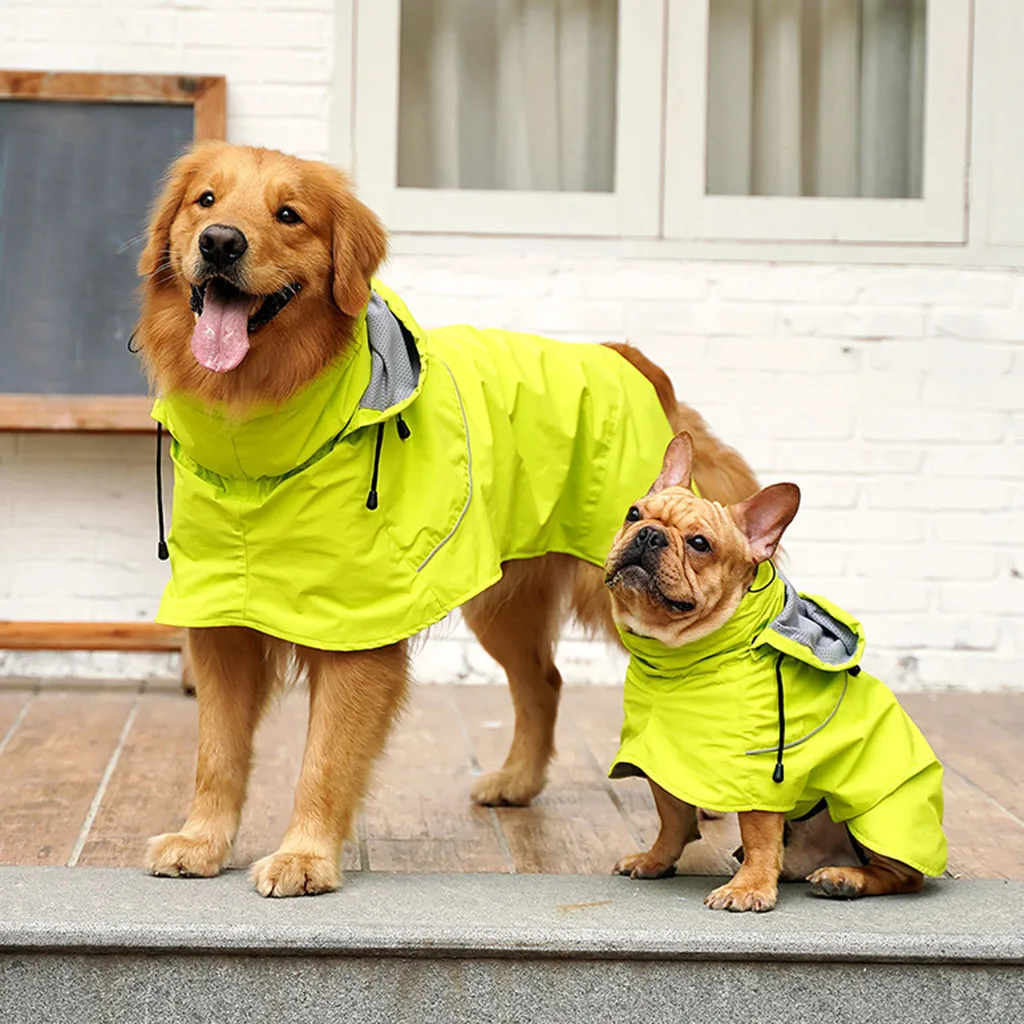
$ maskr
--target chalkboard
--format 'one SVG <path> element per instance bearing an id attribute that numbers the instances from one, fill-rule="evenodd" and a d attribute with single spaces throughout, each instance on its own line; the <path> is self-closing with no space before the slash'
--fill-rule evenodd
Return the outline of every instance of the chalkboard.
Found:
<path id="1" fill-rule="evenodd" d="M 219 134 L 197 123 L 196 101 L 224 79 L 187 79 L 158 76 L 54 75 L 33 77 L 21 72 L 16 89 L 0 90 L 0 402 L 24 411 L 28 406 L 17 397 L 62 396 L 80 401 L 86 396 L 145 396 L 147 390 L 138 359 L 125 349 L 138 315 L 138 280 L 134 266 L 141 250 L 148 211 L 167 166 L 194 138 Z M 75 428 L 76 420 L 66 418 L 54 428 Z M 20 73 L 0 72 L 9 79 Z"/>

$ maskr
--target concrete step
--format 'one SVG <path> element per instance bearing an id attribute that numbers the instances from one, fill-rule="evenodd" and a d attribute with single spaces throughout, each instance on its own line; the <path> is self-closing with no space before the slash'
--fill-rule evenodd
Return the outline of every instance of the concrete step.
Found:
<path id="1" fill-rule="evenodd" d="M 760 916 L 708 911 L 701 899 L 714 880 L 688 877 L 646 883 L 608 876 L 350 874 L 343 892 L 286 902 L 260 899 L 239 871 L 210 880 L 158 880 L 128 869 L 0 868 L 0 1022 L 124 1024 L 140 1021 L 266 1022 L 528 1022 L 534 1024 L 746 1021 L 932 1024 L 1024 1022 L 1024 882 L 951 881 L 932 882 L 921 895 L 842 903 L 816 899 L 804 885 L 784 886 L 777 910 Z"/>

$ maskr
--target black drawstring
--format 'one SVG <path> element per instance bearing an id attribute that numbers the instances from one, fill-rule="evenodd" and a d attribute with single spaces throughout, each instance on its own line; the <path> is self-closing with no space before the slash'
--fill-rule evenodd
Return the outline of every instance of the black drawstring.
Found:
<path id="1" fill-rule="evenodd" d="M 374 457 L 371 487 L 367 498 L 366 505 L 367 509 L 374 510 L 378 507 L 378 494 L 377 489 L 380 460 L 383 440 L 384 427 L 384 423 L 380 422 L 378 426 Z"/>
<path id="2" fill-rule="evenodd" d="M 164 561 L 168 560 L 169 554 L 165 536 L 165 528 L 162 489 L 162 435 L 163 429 L 162 424 L 158 421 L 156 432 L 156 487 L 158 522 L 158 537 L 157 556 L 159 560 Z"/>
<path id="3" fill-rule="evenodd" d="M 777 686 L 779 733 L 777 753 L 777 759 L 772 778 L 777 785 L 784 781 L 783 755 L 785 744 L 785 723 L 784 690 L 781 666 L 784 655 L 779 653 L 775 662 L 775 670 Z"/>
<path id="4" fill-rule="evenodd" d="M 378 493 L 377 488 L 385 424 L 382 420 L 378 425 L 377 435 L 375 448 L 371 486 L 366 503 L 367 510 L 375 510 L 378 506 Z M 396 426 L 399 437 L 403 442 L 411 436 L 411 431 L 399 412 L 396 419 Z"/>

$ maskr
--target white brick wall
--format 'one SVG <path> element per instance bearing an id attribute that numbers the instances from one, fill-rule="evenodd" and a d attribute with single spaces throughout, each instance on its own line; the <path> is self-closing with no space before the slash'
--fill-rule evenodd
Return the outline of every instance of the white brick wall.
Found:
<path id="1" fill-rule="evenodd" d="M 868 664 L 902 686 L 1024 687 L 1024 279 L 1014 272 L 917 266 L 769 263 L 508 255 L 496 240 L 492 256 L 395 256 L 385 274 L 426 327 L 456 320 L 542 332 L 580 341 L 628 336 L 670 371 L 681 396 L 702 410 L 720 435 L 748 455 L 765 482 L 793 478 L 803 489 L 804 505 L 788 536 L 789 573 L 804 589 L 822 592 L 863 618 L 870 636 Z M 333 0 L 124 0 L 0 1 L 0 66 L 119 71 L 222 73 L 229 76 L 229 138 L 325 157 L 335 70 Z M 156 557 L 151 439 L 0 435 L 0 617 L 146 619 L 153 614 L 166 572 Z M 167 673 L 173 659 L 108 655 L 0 654 L 0 674 L 38 671 L 48 674 Z M 436 630 L 417 663 L 423 679 L 495 679 L 495 667 L 457 624 Z M 567 679 L 613 682 L 621 678 L 621 662 L 576 637 L 564 641 L 561 661 Z"/>

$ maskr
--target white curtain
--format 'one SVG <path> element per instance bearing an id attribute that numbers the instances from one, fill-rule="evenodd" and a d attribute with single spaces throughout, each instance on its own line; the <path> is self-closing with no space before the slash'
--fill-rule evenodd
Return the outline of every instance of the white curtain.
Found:
<path id="1" fill-rule="evenodd" d="M 613 191 L 614 185 L 617 57 L 617 0 L 402 0 L 401 15 L 398 175 L 399 185 L 424 188 L 583 191 Z"/>
<path id="2" fill-rule="evenodd" d="M 922 181 L 926 0 L 711 0 L 708 95 L 707 186 L 708 194 L 747 195 L 921 197 Z"/>

